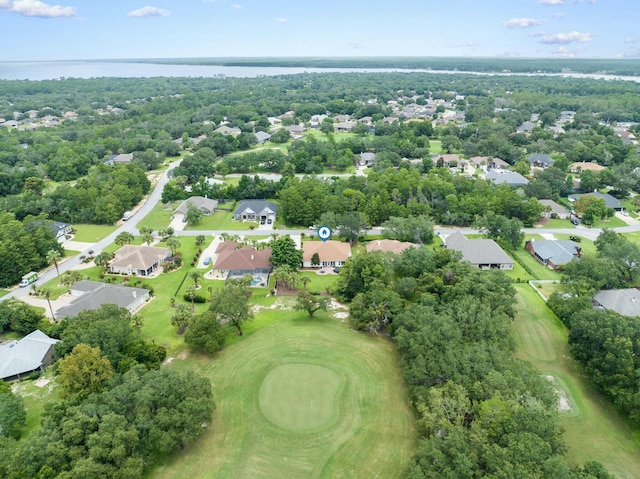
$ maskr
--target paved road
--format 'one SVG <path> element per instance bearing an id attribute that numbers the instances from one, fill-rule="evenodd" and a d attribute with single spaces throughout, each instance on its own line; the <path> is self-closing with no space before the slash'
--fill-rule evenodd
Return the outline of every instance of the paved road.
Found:
<path id="1" fill-rule="evenodd" d="M 126 231 L 138 236 L 137 225 L 149 214 L 161 199 L 162 191 L 168 180 L 168 172 L 179 164 L 181 159 L 170 164 L 169 168 L 163 173 L 146 201 L 133 215 L 130 220 L 124 223 L 108 236 L 84 250 L 74 257 L 70 258 L 59 264 L 59 269 L 61 274 L 74 268 L 81 264 L 80 255 L 86 255 L 91 250 L 97 253 L 112 243 L 119 233 Z M 224 233 L 231 235 L 262 236 L 266 233 L 274 233 L 284 235 L 316 234 L 306 229 L 282 229 L 266 231 L 257 229 L 244 231 L 234 230 L 215 230 L 208 231 L 198 230 L 176 231 L 176 236 L 196 236 L 202 234 L 209 236 Z M 585 227 L 581 225 L 574 229 L 529 228 L 522 230 L 527 234 L 572 234 L 592 240 L 596 240 L 602 229 Z M 458 231 L 467 234 L 477 234 L 479 230 L 471 228 L 457 228 L 445 226 L 436 226 L 435 230 L 438 234 L 445 235 Z M 30 287 L 17 288 L 1 298 L 0 301 L 11 297 L 20 298 L 29 294 Z M 44 284 L 56 277 L 55 269 L 51 268 L 40 276 L 35 285 Z M 640 231 L 640 221 L 635 224 L 614 228 L 615 231 L 627 233 Z M 381 234 L 381 229 L 373 228 L 368 233 L 375 235 Z M 280 175 L 270 175 L 275 177 Z"/>
<path id="2" fill-rule="evenodd" d="M 113 243 L 117 235 L 124 231 L 130 232 L 135 235 L 139 234 L 137 227 L 138 223 L 147 215 L 151 212 L 156 205 L 161 199 L 162 192 L 168 180 L 168 172 L 179 164 L 181 160 L 179 160 L 170 164 L 168 169 L 161 175 L 152 192 L 144 203 L 133 215 L 128 221 L 124 223 L 108 236 L 84 250 L 77 255 L 62 262 L 59 265 L 60 274 L 73 269 L 81 263 L 80 256 L 85 255 L 91 250 L 97 253 L 112 243 Z M 0 301 L 13 297 L 17 299 L 27 295 L 32 287 L 26 287 L 22 288 L 17 288 L 1 298 Z M 56 273 L 55 268 L 51 268 L 40 276 L 35 285 L 45 284 L 56 277 Z"/>

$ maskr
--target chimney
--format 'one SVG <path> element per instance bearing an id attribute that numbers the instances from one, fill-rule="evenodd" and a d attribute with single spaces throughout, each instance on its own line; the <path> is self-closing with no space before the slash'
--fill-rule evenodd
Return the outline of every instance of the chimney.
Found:
<path id="1" fill-rule="evenodd" d="M 132 293 L 134 299 L 137 298 L 137 291 L 135 290 L 133 290 Z"/>
<path id="2" fill-rule="evenodd" d="M 254 256 L 255 255 L 251 254 L 250 258 L 253 262 L 254 258 Z"/>

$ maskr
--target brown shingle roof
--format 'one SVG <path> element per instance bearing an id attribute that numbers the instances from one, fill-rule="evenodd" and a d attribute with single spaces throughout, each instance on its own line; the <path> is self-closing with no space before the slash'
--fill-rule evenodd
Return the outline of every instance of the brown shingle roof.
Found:
<path id="1" fill-rule="evenodd" d="M 406 249 L 417 246 L 415 244 L 408 242 L 401 242 L 397 240 L 387 239 L 377 240 L 369 242 L 366 246 L 367 253 L 375 251 L 392 252 L 392 253 L 399 254 Z"/>
<path id="2" fill-rule="evenodd" d="M 114 259 L 110 262 L 110 266 L 115 267 L 120 267 L 143 270 L 151 267 L 158 261 L 166 258 L 171 255 L 171 251 L 167 248 L 162 248 L 147 246 L 129 245 L 125 245 L 115 252 Z"/>
<path id="3" fill-rule="evenodd" d="M 272 268 L 269 260 L 271 253 L 271 248 L 266 248 L 259 250 L 245 246 L 239 249 L 225 249 L 220 252 L 214 263 L 213 270 L 250 270 L 268 268 Z"/>
<path id="4" fill-rule="evenodd" d="M 349 244 L 334 240 L 329 240 L 325 242 L 317 241 L 309 241 L 302 243 L 303 255 L 303 261 L 310 261 L 312 257 L 317 252 L 321 261 L 345 261 L 350 255 L 351 249 Z"/>

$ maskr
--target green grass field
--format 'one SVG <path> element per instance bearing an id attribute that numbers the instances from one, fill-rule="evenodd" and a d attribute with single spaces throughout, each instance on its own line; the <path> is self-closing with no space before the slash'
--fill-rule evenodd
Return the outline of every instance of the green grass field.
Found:
<path id="1" fill-rule="evenodd" d="M 414 418 L 402 380 L 393 344 L 385 338 L 369 336 L 351 331 L 341 320 L 331 318 L 325 313 L 312 320 L 305 314 L 281 307 L 274 322 L 223 350 L 213 358 L 195 357 L 173 361 L 172 367 L 194 370 L 210 378 L 213 384 L 216 401 L 213 424 L 198 441 L 186 450 L 169 457 L 148 475 L 155 478 L 391 478 L 402 477 L 415 446 Z"/>
<path id="2" fill-rule="evenodd" d="M 74 241 L 83 242 L 94 243 L 106 237 L 118 228 L 116 225 L 102 225 L 80 224 L 74 224 L 73 226 L 76 231 L 74 238 Z"/>
<path id="3" fill-rule="evenodd" d="M 529 252 L 523 248 L 511 252 L 512 255 L 517 257 L 521 261 L 528 266 L 533 273 L 535 277 L 534 279 L 553 280 L 561 280 L 561 275 L 556 271 L 554 271 L 545 266 L 535 259 Z"/>
<path id="4" fill-rule="evenodd" d="M 553 315 L 544 302 L 529 285 L 517 284 L 517 316 L 513 324 L 516 341 L 516 356 L 532 363 L 543 375 L 552 377 L 558 389 L 563 391 L 572 409 L 561 412 L 562 423 L 565 429 L 564 438 L 569 448 L 568 457 L 570 461 L 581 464 L 593 460 L 599 461 L 620 479 L 640 478 L 640 429 L 630 425 L 615 411 L 611 404 L 596 391 L 592 384 L 585 379 L 585 374 L 581 366 L 571 358 L 567 341 L 567 331 L 563 324 Z"/>

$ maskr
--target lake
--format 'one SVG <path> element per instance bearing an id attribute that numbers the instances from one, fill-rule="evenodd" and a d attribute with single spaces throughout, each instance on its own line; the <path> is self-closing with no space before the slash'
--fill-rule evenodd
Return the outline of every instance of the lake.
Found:
<path id="1" fill-rule="evenodd" d="M 0 62 L 0 80 L 48 80 L 64 78 L 86 78 L 109 77 L 143 78 L 148 77 L 233 77 L 244 78 L 304 73 L 359 72 L 387 73 L 392 72 L 411 73 L 415 72 L 441 74 L 460 74 L 510 76 L 533 76 L 537 75 L 614 80 L 622 80 L 640 82 L 640 77 L 622 77 L 614 75 L 573 73 L 493 73 L 419 69 L 377 68 L 366 69 L 354 68 L 315 68 L 293 67 L 255 67 L 203 65 L 184 65 L 125 62 L 89 61 L 43 61 L 39 62 Z"/>

